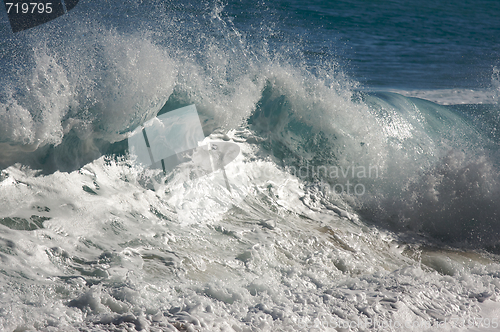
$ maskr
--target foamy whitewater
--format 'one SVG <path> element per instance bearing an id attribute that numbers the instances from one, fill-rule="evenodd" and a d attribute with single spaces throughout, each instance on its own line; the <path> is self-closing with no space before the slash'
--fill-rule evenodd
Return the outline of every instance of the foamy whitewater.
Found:
<path id="1" fill-rule="evenodd" d="M 358 78 L 335 52 L 349 31 L 344 21 L 321 21 L 319 17 L 362 10 L 316 4 L 219 2 L 120 1 L 96 2 L 82 0 L 73 11 L 47 24 L 12 35 L 5 15 L 0 18 L 0 331 L 487 331 L 500 329 L 500 235 L 499 72 L 494 62 L 489 63 L 487 84 L 421 84 L 416 66 L 414 87 L 388 83 L 377 85 L 385 70 L 375 73 L 372 65 L 358 69 L 369 79 Z M 168 174 L 136 164 L 126 142 L 132 131 L 159 114 L 195 104 L 206 139 L 199 146 L 221 142 L 237 143 L 240 153 L 226 168 L 201 177 L 193 176 L 194 162 L 184 162 Z M 343 32 L 331 37 L 324 37 L 334 22 Z M 492 8 L 477 13 L 495 18 L 500 11 Z M 317 18 L 317 36 L 305 23 Z M 326 38 L 332 43 L 330 51 L 320 51 Z M 353 36 L 353 48 L 362 47 Z"/>

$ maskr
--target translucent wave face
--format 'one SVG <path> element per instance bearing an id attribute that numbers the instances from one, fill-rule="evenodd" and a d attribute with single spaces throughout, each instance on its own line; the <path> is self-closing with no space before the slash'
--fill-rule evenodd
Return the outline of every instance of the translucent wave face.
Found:
<path id="1" fill-rule="evenodd" d="M 497 146 L 490 138 L 495 132 L 481 131 L 470 115 L 423 100 L 387 93 L 360 94 L 359 99 L 347 99 L 320 86 L 310 92 L 303 86 L 297 88 L 291 79 L 287 81 L 276 81 L 265 91 L 251 122 L 257 132 L 269 140 L 261 144 L 280 158 L 293 174 L 325 190 L 335 202 L 342 202 L 359 212 L 367 222 L 380 224 L 391 229 L 422 232 L 450 243 L 485 248 L 496 244 L 500 226 L 496 220 L 498 201 L 495 186 L 499 179 Z M 491 122 L 494 127 L 494 109 L 483 114 Z M 289 87 L 295 87 L 294 93 L 288 93 Z"/>
<path id="2" fill-rule="evenodd" d="M 431 101 L 443 105 L 472 104 L 495 104 L 498 100 L 498 87 L 494 80 L 492 85 L 493 89 L 475 89 L 477 90 L 469 89 L 450 89 L 428 90 L 390 90 L 390 91 L 401 94 L 405 96 L 419 98 Z"/>

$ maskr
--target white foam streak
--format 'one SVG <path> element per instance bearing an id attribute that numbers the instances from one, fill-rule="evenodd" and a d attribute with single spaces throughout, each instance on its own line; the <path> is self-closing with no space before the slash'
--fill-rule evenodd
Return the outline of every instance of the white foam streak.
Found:
<path id="1" fill-rule="evenodd" d="M 495 85 L 493 89 L 485 89 L 481 90 L 477 89 L 450 89 L 428 90 L 404 90 L 390 89 L 388 91 L 400 94 L 407 97 L 412 97 L 419 98 L 431 101 L 441 105 L 475 104 L 496 104 L 498 101 L 498 89 Z"/>

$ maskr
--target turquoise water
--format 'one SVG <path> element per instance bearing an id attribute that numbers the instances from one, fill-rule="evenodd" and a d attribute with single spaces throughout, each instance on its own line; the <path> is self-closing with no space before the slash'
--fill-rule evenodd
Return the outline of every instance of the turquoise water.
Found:
<path id="1" fill-rule="evenodd" d="M 231 2 L 108 1 L 99 4 L 83 0 L 67 14 L 42 26 L 12 34 L 5 14 L 0 15 L 0 331 L 324 331 L 352 330 L 481 331 L 497 330 L 500 313 L 500 235 L 499 72 L 500 5 L 497 1 L 458 1 L 449 6 L 435 0 L 409 4 L 403 1 Z M 136 165 L 127 143 L 132 131 L 159 115 L 194 103 L 205 138 L 200 147 L 234 146 L 230 164 L 205 176 L 194 176 L 205 150 L 179 158 L 185 161 L 166 173 Z"/>

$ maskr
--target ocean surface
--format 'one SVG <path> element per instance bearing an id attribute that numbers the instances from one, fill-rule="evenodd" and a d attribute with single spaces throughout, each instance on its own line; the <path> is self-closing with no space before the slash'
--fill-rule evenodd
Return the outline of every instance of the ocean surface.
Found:
<path id="1" fill-rule="evenodd" d="M 416 1 L 249 1 L 81 0 L 72 11 L 44 25 L 13 34 L 5 11 L 0 10 L 0 331 L 410 331 L 492 331 L 500 329 L 500 4 L 498 0 Z M 205 138 L 199 146 L 233 143 L 240 149 L 237 157 L 221 169 L 204 176 L 195 176 L 198 161 L 193 154 L 167 173 L 142 166 L 130 152 L 128 139 L 133 131 L 155 117 L 188 105 L 195 105 Z"/>

